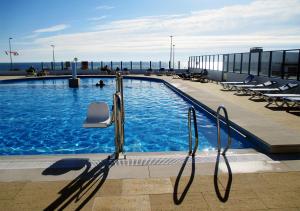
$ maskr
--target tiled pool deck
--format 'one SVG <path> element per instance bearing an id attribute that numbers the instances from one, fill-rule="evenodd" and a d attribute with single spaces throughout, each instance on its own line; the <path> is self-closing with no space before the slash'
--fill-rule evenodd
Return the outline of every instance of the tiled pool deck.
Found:
<path id="1" fill-rule="evenodd" d="M 72 210 L 214 210 L 300 210 L 300 154 L 286 155 L 266 155 L 250 149 L 242 150 L 229 150 L 226 157 L 220 156 L 215 152 L 199 152 L 193 161 L 191 157 L 187 158 L 185 152 L 165 153 L 129 153 L 126 160 L 121 159 L 117 161 L 110 159 L 105 154 L 85 155 L 50 156 L 4 156 L 0 157 L 0 210 L 57 210 L 61 209 Z M 249 101 L 247 97 L 238 97 L 229 92 L 222 92 L 218 84 L 186 81 L 169 77 L 160 77 L 216 111 L 218 105 L 223 104 L 227 107 L 230 119 L 264 140 L 274 144 L 277 150 L 279 145 L 287 144 L 296 146 L 300 143 L 299 117 L 284 111 L 274 111 L 264 108 L 265 103 Z"/>

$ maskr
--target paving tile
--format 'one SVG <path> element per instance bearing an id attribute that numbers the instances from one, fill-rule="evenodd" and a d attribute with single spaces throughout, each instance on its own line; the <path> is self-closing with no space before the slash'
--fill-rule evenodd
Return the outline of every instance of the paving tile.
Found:
<path id="1" fill-rule="evenodd" d="M 215 190 L 214 181 L 214 177 L 212 176 L 208 176 L 198 175 L 194 177 L 192 182 L 189 188 L 188 187 L 188 192 L 197 193 L 209 191 L 213 191 Z M 191 177 L 182 177 L 179 179 L 178 186 L 178 193 L 182 193 L 187 186 L 189 182 Z M 171 177 L 171 181 L 174 188 L 175 186 L 177 177 Z M 221 183 L 218 180 L 219 188 L 220 190 L 224 190 L 224 189 Z"/>
<path id="2" fill-rule="evenodd" d="M 96 195 L 99 196 L 121 195 L 122 193 L 122 180 L 114 179 L 110 180 L 106 180 L 99 190 L 98 191 Z"/>
<path id="3" fill-rule="evenodd" d="M 45 208 L 54 201 L 59 194 L 58 194 L 60 190 L 68 184 L 66 181 L 62 181 L 64 182 L 37 182 L 33 183 L 31 182 L 26 184 L 23 188 L 17 195 L 14 202 L 15 203 L 14 207 L 17 209 L 18 207 L 22 207 L 25 209 L 43 209 Z"/>
<path id="4" fill-rule="evenodd" d="M 25 182 L 1 182 L 0 185 L 0 200 L 6 200 L 10 199 L 11 200 L 15 198 L 15 197 L 18 193 L 26 184 Z"/>
<path id="5" fill-rule="evenodd" d="M 266 182 L 272 186 L 274 188 L 282 190 L 300 190 L 300 172 L 288 172 L 284 173 L 266 173 L 262 174 L 262 176 Z"/>
<path id="6" fill-rule="evenodd" d="M 259 198 L 255 197 L 252 198 L 251 195 L 245 194 L 247 193 L 242 194 L 236 193 L 232 194 L 235 197 L 231 197 L 230 193 L 228 200 L 225 202 L 220 201 L 216 194 L 211 192 L 204 192 L 206 193 L 202 193 L 211 210 L 221 210 L 225 209 L 232 210 L 253 210 L 262 209 L 262 210 L 267 208 L 264 204 Z"/>
<path id="7" fill-rule="evenodd" d="M 185 197 L 180 202 L 178 197 L 175 204 L 173 197 L 173 194 L 160 194 L 150 195 L 151 209 L 152 211 L 179 210 L 201 210 L 205 211 L 208 210 L 208 206 L 201 193 L 187 193 Z"/>
<path id="8" fill-rule="evenodd" d="M 139 211 L 151 211 L 150 203 L 150 199 L 148 195 L 140 195 L 136 196 L 119 196 L 99 197 L 95 198 L 93 207 L 93 211 L 113 210 L 132 211 L 138 210 Z"/>
<path id="9" fill-rule="evenodd" d="M 0 200 L 0 210 L 7 211 L 11 211 L 15 210 L 14 207 L 14 200 L 8 199 L 10 200 Z"/>
<path id="10" fill-rule="evenodd" d="M 123 180 L 122 189 L 122 195 L 130 195 L 149 194 L 158 194 L 169 193 L 173 193 L 173 188 L 171 182 L 169 178 L 151 178 L 149 179 L 125 179 Z"/>
<path id="11" fill-rule="evenodd" d="M 14 201 L 14 205 L 13 206 L 15 210 L 40 210 L 44 209 L 53 210 L 59 208 L 69 210 L 76 210 L 79 206 L 83 210 L 91 210 L 92 208 L 94 198 L 102 192 L 97 189 L 97 186 L 101 182 L 98 180 L 94 180 L 93 182 L 87 181 L 75 181 L 75 183 L 71 183 L 71 181 L 51 182 L 41 182 L 29 183 L 19 192 Z M 115 193 L 120 190 L 108 190 L 109 186 L 110 188 L 114 182 L 109 182 L 109 184 L 104 188 L 108 194 L 117 194 Z"/>
<path id="12" fill-rule="evenodd" d="M 269 211 L 287 211 L 287 208 L 275 208 L 273 209 L 266 209 Z M 288 208 L 288 211 L 299 211 L 300 209 L 298 208 Z"/>
<path id="13" fill-rule="evenodd" d="M 262 174 L 233 174 L 232 176 L 232 180 L 231 189 L 234 190 L 249 190 L 258 189 L 271 188 L 274 186 L 271 184 L 267 183 L 265 179 L 263 178 Z M 218 178 L 223 187 L 224 187 L 227 185 L 228 177 L 227 175 L 219 175 Z"/>
<path id="14" fill-rule="evenodd" d="M 149 178 L 149 173 L 148 166 L 113 166 L 110 170 L 108 175 L 108 179 L 115 179 L 132 178 Z"/>
<path id="15" fill-rule="evenodd" d="M 282 191 L 282 190 L 278 188 L 279 189 L 273 189 L 255 190 L 255 191 L 258 196 L 264 203 L 268 208 L 287 208 L 285 209 L 291 208 L 295 208 L 300 207 L 300 204 L 299 195 L 297 192 L 293 191 Z"/>
<path id="16" fill-rule="evenodd" d="M 61 188 L 54 188 L 54 182 L 50 185 L 44 184 L 40 182 L 38 183 L 28 183 L 18 194 L 15 199 L 14 203 L 14 207 L 17 211 L 19 208 L 23 208 L 25 210 L 30 210 L 30 209 L 34 210 L 43 209 L 47 207 L 52 201 L 54 201 L 60 189 Z"/>

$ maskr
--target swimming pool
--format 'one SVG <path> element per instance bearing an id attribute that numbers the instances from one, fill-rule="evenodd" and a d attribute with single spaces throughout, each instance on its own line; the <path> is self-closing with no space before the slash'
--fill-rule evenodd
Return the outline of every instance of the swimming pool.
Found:
<path id="1" fill-rule="evenodd" d="M 115 78 L 101 78 L 106 84 L 102 89 L 95 86 L 99 78 L 82 78 L 80 88 L 76 89 L 69 88 L 67 79 L 30 80 L 5 83 L 0 83 L 0 94 L 1 98 L 0 109 L 0 155 L 24 155 L 47 154 L 113 153 L 114 151 L 114 126 L 104 129 L 88 129 L 81 127 L 86 117 L 87 108 L 90 103 L 96 101 L 105 101 L 112 107 L 112 96 L 115 91 Z M 188 151 L 187 110 L 192 105 L 162 83 L 148 80 L 124 79 L 124 97 L 126 118 L 125 123 L 125 151 L 130 152 L 180 151 Z M 215 150 L 217 139 L 215 119 L 198 109 L 197 114 L 197 120 L 199 129 L 199 151 Z M 238 149 L 251 147 L 250 143 L 241 135 L 233 132 L 232 148 Z M 226 140 L 226 134 L 222 130 L 222 139 Z"/>

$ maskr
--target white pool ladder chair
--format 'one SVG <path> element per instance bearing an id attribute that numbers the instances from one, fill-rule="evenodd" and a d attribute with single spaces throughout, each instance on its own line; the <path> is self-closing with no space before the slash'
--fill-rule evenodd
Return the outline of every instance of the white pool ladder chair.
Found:
<path id="1" fill-rule="evenodd" d="M 116 92 L 113 96 L 113 105 L 112 114 L 111 116 L 108 104 L 104 102 L 94 102 L 90 104 L 88 108 L 87 117 L 84 122 L 83 125 L 84 128 L 106 128 L 110 126 L 114 123 L 115 129 L 114 127 L 115 133 L 115 159 L 119 159 L 119 155 L 121 152 L 125 160 L 126 156 L 124 147 L 125 137 L 124 133 L 125 133 L 124 127 L 125 121 L 124 103 L 123 90 L 123 79 L 122 75 L 118 73 L 116 76 Z"/>
<path id="2" fill-rule="evenodd" d="M 112 119 L 110 113 L 108 104 L 104 102 L 94 102 L 90 104 L 88 108 L 87 117 L 83 124 L 83 127 L 86 128 L 105 128 L 109 127 L 112 123 Z"/>

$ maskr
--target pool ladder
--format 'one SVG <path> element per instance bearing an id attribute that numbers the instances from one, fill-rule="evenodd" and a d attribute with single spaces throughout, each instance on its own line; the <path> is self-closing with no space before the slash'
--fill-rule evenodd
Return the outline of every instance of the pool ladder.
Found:
<path id="1" fill-rule="evenodd" d="M 188 120 L 189 140 L 189 150 L 188 155 L 192 155 L 194 157 L 196 153 L 197 152 L 199 139 L 198 134 L 198 128 L 196 114 L 195 108 L 193 106 L 189 108 L 188 113 Z M 231 138 L 230 127 L 227 110 L 226 109 L 223 105 L 222 105 L 218 107 L 217 112 L 216 118 L 217 122 L 217 145 L 218 153 L 222 152 L 221 151 L 221 132 L 220 123 L 221 121 L 227 125 L 227 131 L 228 137 L 227 144 L 225 148 L 222 153 L 224 156 L 231 145 Z M 195 143 L 193 147 L 192 134 L 192 115 L 193 117 L 195 141 Z M 220 111 L 223 110 L 225 118 L 225 123 L 221 118 Z"/>
<path id="2" fill-rule="evenodd" d="M 225 155 L 227 151 L 231 145 L 231 136 L 229 120 L 227 110 L 223 105 L 222 105 L 218 107 L 217 112 L 217 137 L 218 153 L 222 152 L 221 151 L 221 136 L 220 121 L 222 121 L 221 118 L 220 111 L 223 110 L 225 118 L 225 122 L 227 130 L 228 137 L 227 142 L 227 144 L 225 148 L 221 154 L 224 155 Z"/>
<path id="3" fill-rule="evenodd" d="M 195 107 L 190 107 L 188 111 L 188 121 L 189 137 L 189 153 L 187 154 L 194 156 L 198 148 L 198 129 L 196 116 L 196 112 L 194 108 Z M 192 144 L 192 129 L 191 125 L 192 117 L 192 113 L 193 115 L 194 130 L 195 136 L 195 143 L 193 148 Z"/>

